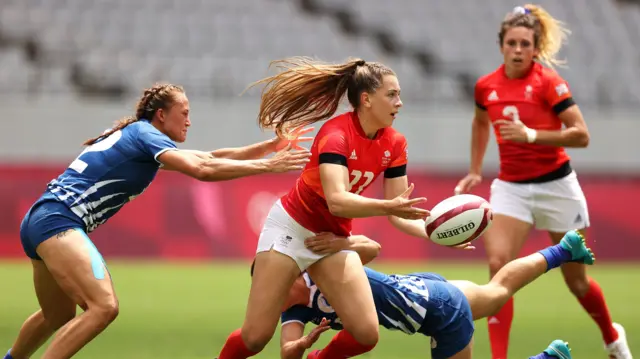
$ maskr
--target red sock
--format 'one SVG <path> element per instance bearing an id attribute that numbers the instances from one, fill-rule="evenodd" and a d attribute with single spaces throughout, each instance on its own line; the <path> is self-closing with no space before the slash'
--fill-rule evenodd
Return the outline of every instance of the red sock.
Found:
<path id="1" fill-rule="evenodd" d="M 602 290 L 597 282 L 593 279 L 589 277 L 589 289 L 583 298 L 578 298 L 578 300 L 582 306 L 597 324 L 601 331 L 605 344 L 609 344 L 618 339 L 618 334 L 612 324 L 612 321 L 610 315 Z"/>
<path id="2" fill-rule="evenodd" d="M 492 359 L 506 359 L 508 351 L 510 330 L 514 313 L 514 307 L 513 298 L 510 298 L 495 316 L 488 317 L 488 328 L 492 355 Z"/>
<path id="3" fill-rule="evenodd" d="M 259 353 L 250 351 L 246 346 L 241 336 L 241 329 L 238 329 L 232 333 L 231 333 L 221 351 L 218 359 L 245 359 L 257 354 Z"/>
<path id="4" fill-rule="evenodd" d="M 338 334 L 336 334 L 328 345 L 320 351 L 316 358 L 321 359 L 348 358 L 353 357 L 368 352 L 373 349 L 376 345 L 365 346 L 356 341 L 350 333 L 345 330 L 341 330 Z"/>

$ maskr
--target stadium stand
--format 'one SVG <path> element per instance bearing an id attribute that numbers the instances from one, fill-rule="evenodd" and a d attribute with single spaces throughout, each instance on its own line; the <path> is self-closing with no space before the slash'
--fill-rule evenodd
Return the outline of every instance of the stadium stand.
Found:
<path id="1" fill-rule="evenodd" d="M 489 2 L 425 0 L 404 0 L 400 3 L 380 0 L 5 0 L 0 5 L 0 92 L 27 92 L 31 91 L 110 94 L 115 96 L 147 86 L 153 81 L 162 80 L 185 84 L 192 96 L 235 97 L 250 83 L 266 75 L 269 61 L 291 55 L 315 56 L 330 61 L 340 61 L 350 56 L 387 62 L 399 74 L 405 97 L 437 103 L 468 102 L 473 83 L 478 76 L 495 68 L 501 59 L 495 43 L 498 24 L 506 12 L 515 6 L 512 1 L 498 0 Z M 637 43 L 640 32 L 640 6 L 615 1 L 583 0 L 562 1 L 542 0 L 540 4 L 569 25 L 573 32 L 564 55 L 569 61 L 570 69 L 560 69 L 580 101 L 606 106 L 640 105 L 640 48 Z"/>

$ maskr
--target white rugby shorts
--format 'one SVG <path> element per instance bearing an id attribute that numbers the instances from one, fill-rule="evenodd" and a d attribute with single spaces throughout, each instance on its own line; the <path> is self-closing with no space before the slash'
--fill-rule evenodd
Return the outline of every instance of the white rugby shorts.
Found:
<path id="1" fill-rule="evenodd" d="M 298 265 L 301 271 L 305 271 L 309 266 L 326 256 L 317 254 L 306 248 L 304 241 L 306 238 L 314 236 L 316 234 L 299 225 L 285 210 L 279 199 L 272 207 L 268 214 L 259 237 L 257 249 L 256 253 L 268 251 L 272 249 L 291 257 Z"/>
<path id="2" fill-rule="evenodd" d="M 589 227 L 589 217 L 586 199 L 578 180 L 575 171 L 560 179 L 543 183 L 528 183 L 524 184 L 508 182 L 498 179 L 494 180 L 491 185 L 490 201 L 493 213 L 509 216 L 534 225 L 536 229 L 553 232 L 563 233 L 573 229 L 581 229 Z"/>

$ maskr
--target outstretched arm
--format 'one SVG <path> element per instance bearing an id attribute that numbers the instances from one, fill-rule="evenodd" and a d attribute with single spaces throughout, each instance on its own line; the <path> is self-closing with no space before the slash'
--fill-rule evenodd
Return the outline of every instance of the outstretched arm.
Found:
<path id="1" fill-rule="evenodd" d="M 314 130 L 314 127 L 302 128 L 303 127 L 293 130 L 289 139 L 285 138 L 275 137 L 271 139 L 254 144 L 242 147 L 218 149 L 210 152 L 209 153 L 215 157 L 239 160 L 249 160 L 262 158 L 285 147 L 290 143 L 292 144 L 292 148 L 299 150 L 305 149 L 297 144 L 313 140 L 313 137 L 299 137 L 302 135 L 310 132 Z"/>
<path id="2" fill-rule="evenodd" d="M 270 172 L 284 172 L 297 170 L 301 170 L 309 160 L 310 152 L 306 150 L 289 151 L 290 145 L 271 158 L 267 159 L 247 160 L 238 160 L 218 158 L 204 152 L 198 152 L 179 150 L 165 151 L 156 158 L 162 164 L 164 169 L 179 172 L 202 181 L 221 181 Z"/>
<path id="3" fill-rule="evenodd" d="M 405 219 L 391 215 L 388 218 L 392 225 L 401 231 L 409 235 L 425 239 L 428 239 L 425 226 L 425 220 L 421 219 Z M 404 192 L 408 189 L 408 178 L 405 174 L 404 176 L 392 178 L 385 178 L 383 183 L 384 195 L 386 199 L 391 199 L 396 197 Z"/>

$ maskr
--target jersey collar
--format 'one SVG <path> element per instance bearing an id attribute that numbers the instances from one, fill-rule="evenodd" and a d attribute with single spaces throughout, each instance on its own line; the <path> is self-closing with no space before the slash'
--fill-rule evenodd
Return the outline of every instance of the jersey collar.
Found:
<path id="1" fill-rule="evenodd" d="M 512 79 L 507 77 L 506 72 L 505 66 L 503 63 L 500 67 L 500 72 L 503 78 L 504 79 L 510 81 L 515 81 L 513 80 L 520 81 L 527 80 L 541 65 L 537 62 L 534 61 L 528 72 L 527 72 L 525 76 L 521 77 L 522 78 Z"/>

